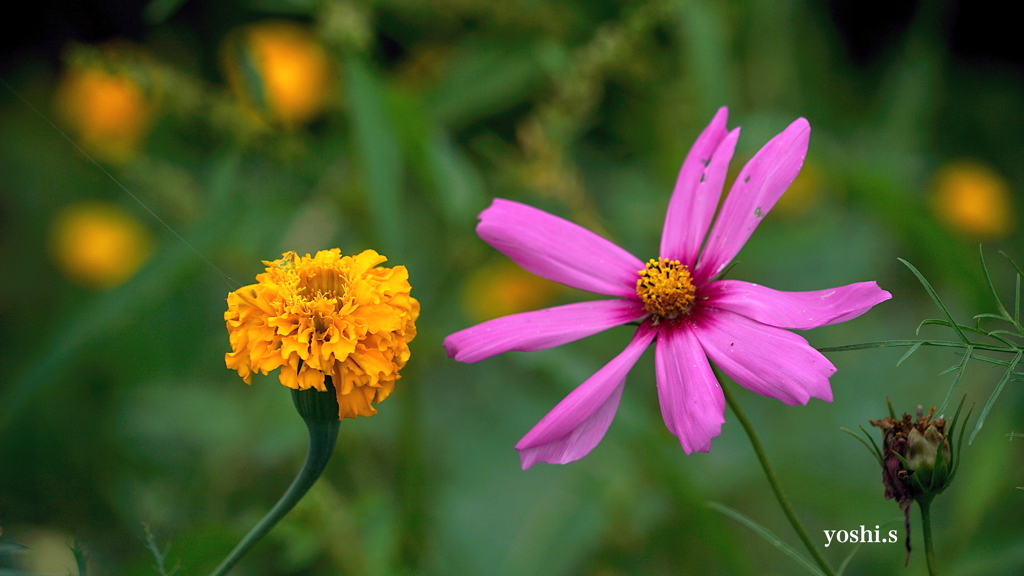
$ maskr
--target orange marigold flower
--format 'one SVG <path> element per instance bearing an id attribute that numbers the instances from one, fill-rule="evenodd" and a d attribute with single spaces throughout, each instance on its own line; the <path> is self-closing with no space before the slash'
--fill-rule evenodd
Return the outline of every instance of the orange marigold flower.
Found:
<path id="1" fill-rule="evenodd" d="M 55 104 L 58 116 L 75 136 L 78 143 L 89 153 L 105 161 L 117 163 L 129 160 L 137 151 L 148 133 L 152 112 L 151 107 L 141 87 L 127 76 L 108 72 L 97 68 L 72 68 L 62 80 L 55 96 Z"/>
<path id="2" fill-rule="evenodd" d="M 240 288 L 228 295 L 225 316 L 232 352 L 226 354 L 226 364 L 250 384 L 252 372 L 268 373 L 280 367 L 279 377 L 282 384 L 291 388 L 326 390 L 325 375 L 334 384 L 339 405 L 339 419 L 373 415 L 378 411 L 372 406 L 389 396 L 410 354 L 408 344 L 416 335 L 415 323 L 420 309 L 418 301 L 411 297 L 407 270 L 403 265 L 392 268 L 376 267 L 388 259 L 371 249 L 354 256 L 342 256 L 338 248 L 300 257 L 294 252 L 283 253 L 282 258 L 266 263 L 266 272 L 255 276 L 258 283 Z"/>
<path id="3" fill-rule="evenodd" d="M 319 115 L 326 107 L 333 80 L 332 66 L 326 51 L 309 30 L 295 23 L 286 21 L 267 21 L 252 24 L 235 31 L 226 39 L 222 52 L 226 75 L 234 91 L 246 105 L 259 113 L 288 125 L 304 124 Z"/>

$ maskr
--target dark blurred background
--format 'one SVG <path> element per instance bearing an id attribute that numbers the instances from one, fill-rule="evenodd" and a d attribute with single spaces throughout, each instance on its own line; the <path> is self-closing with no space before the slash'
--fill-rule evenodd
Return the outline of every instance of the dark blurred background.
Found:
<path id="1" fill-rule="evenodd" d="M 443 336 L 490 317 L 593 297 L 527 275 L 474 236 L 475 215 L 497 196 L 529 203 L 593 228 L 645 260 L 655 253 L 673 179 L 690 145 L 720 105 L 730 106 L 729 126 L 744 126 L 732 171 L 798 115 L 812 123 L 811 149 L 801 175 L 741 252 L 730 276 L 788 290 L 809 290 L 873 279 L 895 296 L 857 320 L 803 334 L 817 347 L 912 337 L 920 321 L 940 314 L 898 256 L 920 267 L 961 323 L 996 308 L 977 256 L 979 243 L 1004 304 L 1013 305 L 1015 276 L 999 250 L 1022 262 L 1019 208 L 1024 174 L 1024 56 L 1014 21 L 992 2 L 802 2 L 346 0 L 100 1 L 33 2 L 29 17 L 3 18 L 0 103 L 0 244 L 7 269 L 0 290 L 0 541 L 27 544 L 26 554 L 0 554 L 0 572 L 77 573 L 68 544 L 81 543 L 93 574 L 156 574 L 144 537 L 146 525 L 182 575 L 207 573 L 281 494 L 304 456 L 305 432 L 276 376 L 257 377 L 251 388 L 225 367 L 224 297 L 285 251 L 376 249 L 407 268 L 423 310 L 405 376 L 374 418 L 345 421 L 333 461 L 313 491 L 235 571 L 239 574 L 595 574 L 795 574 L 801 568 L 754 533 L 705 506 L 711 500 L 736 508 L 798 547 L 732 414 L 709 454 L 684 455 L 660 418 L 650 357 L 633 370 L 616 420 L 601 445 L 576 464 L 521 470 L 513 445 L 561 398 L 622 349 L 631 331 L 624 327 L 549 351 L 508 354 L 468 366 L 444 357 Z M 883 499 L 879 470 L 863 447 L 841 431 L 885 415 L 887 396 L 899 411 L 942 404 L 954 376 L 938 374 L 961 359 L 945 349 L 923 349 L 896 367 L 904 348 L 833 353 L 835 402 L 796 407 L 737 391 L 809 531 L 903 525 L 897 504 Z M 933 506 L 939 564 L 950 574 L 1020 574 L 1024 561 L 1024 527 L 1019 520 L 1024 481 L 1020 382 L 1009 382 L 965 455 L 960 476 Z M 845 574 L 926 573 L 916 516 L 915 553 L 905 570 L 903 544 L 865 544 Z M 1002 376 L 996 367 L 972 361 L 957 390 L 981 408 Z M 824 551 L 837 566 L 855 546 L 834 544 Z M 942 327 L 925 326 L 921 335 L 950 338 Z"/>

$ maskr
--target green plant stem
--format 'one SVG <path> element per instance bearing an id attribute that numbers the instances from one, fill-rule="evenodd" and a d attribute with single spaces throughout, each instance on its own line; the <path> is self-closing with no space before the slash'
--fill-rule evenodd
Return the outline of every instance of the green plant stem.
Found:
<path id="1" fill-rule="evenodd" d="M 301 499 L 321 475 L 332 453 L 337 439 L 340 423 L 338 419 L 324 420 L 304 418 L 309 431 L 310 441 L 309 450 L 301 469 L 285 493 L 271 510 L 260 520 L 211 574 L 211 576 L 225 576 L 241 558 L 265 536 Z"/>
<path id="2" fill-rule="evenodd" d="M 934 550 L 932 538 L 930 511 L 931 499 L 917 499 L 921 513 L 924 540 L 925 544 L 925 554 L 928 571 L 930 576 L 937 576 L 938 573 L 934 557 Z"/>
<path id="3" fill-rule="evenodd" d="M 727 404 L 740 422 L 746 433 L 770 485 L 785 515 L 819 567 L 829 576 L 835 576 L 834 570 L 812 541 L 807 531 L 797 516 L 781 486 L 765 453 L 762 445 L 751 423 L 744 413 L 727 387 L 723 383 L 722 388 Z M 720 376 L 718 381 L 723 382 Z"/>

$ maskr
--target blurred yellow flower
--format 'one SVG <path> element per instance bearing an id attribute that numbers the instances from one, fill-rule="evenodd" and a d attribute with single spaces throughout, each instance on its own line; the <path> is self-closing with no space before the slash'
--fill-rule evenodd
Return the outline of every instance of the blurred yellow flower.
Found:
<path id="1" fill-rule="evenodd" d="M 78 143 L 87 153 L 105 161 L 119 163 L 130 159 L 137 151 L 149 129 L 151 114 L 151 107 L 139 85 L 127 76 L 117 74 L 95 67 L 82 68 L 73 66 L 66 72 L 57 89 L 54 100 L 57 116 L 68 128 Z"/>
<path id="2" fill-rule="evenodd" d="M 972 161 L 960 161 L 948 164 L 939 170 L 932 184 L 932 205 L 939 218 L 949 227 L 979 239 L 996 239 L 1005 237 L 1012 233 L 1016 225 L 1016 216 L 1009 185 L 1006 180 L 987 165 Z"/>
<path id="3" fill-rule="evenodd" d="M 301 257 L 289 251 L 277 260 L 266 263 L 266 272 L 255 276 L 258 283 L 240 288 L 228 295 L 225 316 L 232 351 L 225 356 L 227 367 L 235 370 L 250 385 L 253 372 L 267 373 L 280 367 L 279 381 L 290 388 L 326 391 L 325 376 L 330 377 L 335 388 L 339 405 L 339 419 L 377 414 L 372 404 L 379 403 L 391 393 L 410 354 L 408 344 L 416 335 L 415 323 L 420 309 L 418 301 L 411 297 L 407 270 L 403 265 L 392 268 L 376 267 L 387 259 L 371 249 L 354 256 L 342 257 L 339 248 Z"/>
<path id="4" fill-rule="evenodd" d="M 289 125 L 300 124 L 310 121 L 324 110 L 332 80 L 331 66 L 325 49 L 308 30 L 294 23 L 283 21 L 267 21 L 247 26 L 228 36 L 222 50 L 226 75 L 232 88 L 245 105 L 263 114 Z"/>
<path id="5" fill-rule="evenodd" d="M 100 288 L 110 288 L 118 285 L 131 278 L 152 253 L 152 240 L 149 231 L 131 215 L 115 204 L 99 202 L 84 202 L 71 205 L 63 209 L 54 219 L 51 226 L 49 244 L 51 257 L 60 270 L 70 279 L 85 286 Z"/>
<path id="6" fill-rule="evenodd" d="M 463 300 L 464 310 L 468 318 L 475 322 L 481 322 L 503 316 L 538 309 L 546 306 L 556 297 L 561 288 L 557 284 L 532 274 L 510 261 L 503 260 L 492 264 L 478 268 L 469 279 L 465 287 Z"/>

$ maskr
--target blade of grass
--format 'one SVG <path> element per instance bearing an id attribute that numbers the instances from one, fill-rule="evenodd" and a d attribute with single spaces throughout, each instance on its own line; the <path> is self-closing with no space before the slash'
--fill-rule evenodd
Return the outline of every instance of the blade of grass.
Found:
<path id="1" fill-rule="evenodd" d="M 708 507 L 734 519 L 747 527 L 802 566 L 809 572 L 817 576 L 825 576 L 823 572 L 811 561 L 783 541 L 768 529 L 740 512 L 725 505 L 717 502 L 709 502 Z"/>
<path id="2" fill-rule="evenodd" d="M 404 245 L 405 228 L 402 224 L 400 201 L 402 189 L 403 165 L 402 151 L 391 121 L 387 106 L 387 91 L 380 80 L 361 57 L 351 55 L 345 59 L 346 84 L 347 94 L 350 105 L 354 140 L 365 179 L 368 208 L 372 217 L 377 242 L 382 248 L 382 252 L 392 259 Z"/>

